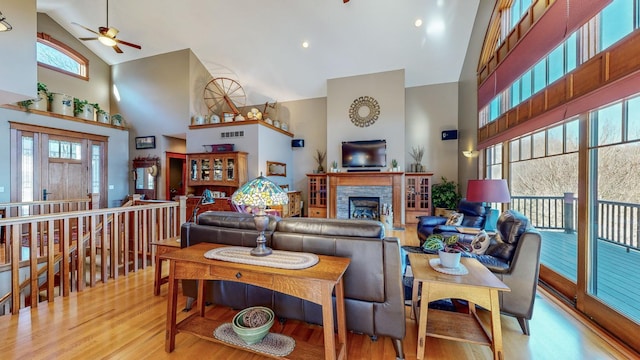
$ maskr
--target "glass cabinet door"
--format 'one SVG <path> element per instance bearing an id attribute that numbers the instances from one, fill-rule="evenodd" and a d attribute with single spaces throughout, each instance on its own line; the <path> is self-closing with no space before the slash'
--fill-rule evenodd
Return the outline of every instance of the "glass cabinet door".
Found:
<path id="1" fill-rule="evenodd" d="M 201 159 L 201 176 L 200 180 L 201 180 L 205 181 L 210 180 L 210 169 L 211 171 L 210 164 L 210 160 L 208 159 Z"/>
<path id="2" fill-rule="evenodd" d="M 190 162 L 190 179 L 194 181 L 197 181 L 198 179 L 198 169 L 197 164 L 198 166 L 198 160 L 194 159 L 193 158 Z"/>
<path id="3" fill-rule="evenodd" d="M 227 172 L 226 179 L 228 181 L 234 181 L 235 179 L 235 162 L 233 158 L 227 158 L 226 161 L 227 162 L 226 167 L 226 174 Z"/>
<path id="4" fill-rule="evenodd" d="M 222 181 L 223 179 L 223 160 L 220 158 L 215 158 L 213 159 L 214 163 L 214 169 L 213 180 L 216 181 Z"/>

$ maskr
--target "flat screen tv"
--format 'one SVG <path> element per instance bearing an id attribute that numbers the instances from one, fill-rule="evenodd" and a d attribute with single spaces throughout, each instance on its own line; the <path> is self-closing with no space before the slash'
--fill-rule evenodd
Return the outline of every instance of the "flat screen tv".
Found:
<path id="1" fill-rule="evenodd" d="M 358 167 L 362 168 L 367 167 L 386 167 L 386 140 L 368 140 L 366 141 L 354 141 L 342 142 L 342 167 L 350 168 L 354 168 Z"/>

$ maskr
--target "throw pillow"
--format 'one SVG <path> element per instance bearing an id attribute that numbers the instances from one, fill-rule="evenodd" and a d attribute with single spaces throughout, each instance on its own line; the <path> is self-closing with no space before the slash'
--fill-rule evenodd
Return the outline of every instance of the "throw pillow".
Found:
<path id="1" fill-rule="evenodd" d="M 451 212 L 445 224 L 446 225 L 457 226 L 461 225 L 464 217 L 464 214 L 456 212 Z"/>
<path id="2" fill-rule="evenodd" d="M 475 236 L 471 243 L 472 253 L 480 255 L 483 255 L 486 251 L 489 246 L 490 242 L 490 238 L 486 231 L 482 230 Z"/>

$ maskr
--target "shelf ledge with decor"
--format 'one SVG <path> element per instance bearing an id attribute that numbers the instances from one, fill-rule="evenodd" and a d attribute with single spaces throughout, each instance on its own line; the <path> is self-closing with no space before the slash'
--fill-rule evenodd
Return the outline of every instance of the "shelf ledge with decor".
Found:
<path id="1" fill-rule="evenodd" d="M 230 126 L 247 125 L 254 125 L 258 124 L 279 132 L 286 135 L 290 137 L 294 137 L 294 134 L 285 130 L 269 124 L 262 120 L 245 120 L 241 121 L 225 122 L 217 123 L 201 124 L 193 125 L 189 125 L 189 129 L 193 130 L 196 129 L 213 128 Z"/>
<path id="2" fill-rule="evenodd" d="M 0 105 L 0 107 L 12 110 L 26 112 L 44 116 L 67 120 L 74 121 L 82 123 L 86 123 L 112 128 L 123 130 L 127 130 L 125 126 L 119 126 L 111 124 L 101 122 L 94 120 L 88 120 L 72 116 L 64 115 L 52 112 L 33 109 L 26 109 L 20 106 L 12 104 L 3 104 L 5 105 Z"/>

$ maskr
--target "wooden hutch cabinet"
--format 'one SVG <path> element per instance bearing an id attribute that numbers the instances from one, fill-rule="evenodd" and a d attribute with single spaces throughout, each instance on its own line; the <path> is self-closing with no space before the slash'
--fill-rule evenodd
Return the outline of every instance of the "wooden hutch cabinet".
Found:
<path id="1" fill-rule="evenodd" d="M 247 181 L 247 153 L 243 152 L 222 152 L 218 153 L 201 153 L 187 154 L 187 166 L 189 167 L 188 174 L 187 185 L 192 187 L 199 186 L 224 186 L 237 188 Z"/>
<path id="2" fill-rule="evenodd" d="M 188 169 L 187 186 L 192 187 L 196 196 L 187 198 L 187 214 L 190 220 L 193 216 L 193 210 L 198 206 L 197 214 L 208 210 L 231 211 L 232 207 L 230 201 L 230 197 L 237 188 L 247 182 L 248 173 L 247 168 L 247 152 L 209 152 L 207 153 L 191 153 L 186 156 Z M 202 192 L 207 189 L 219 195 L 214 204 L 202 205 L 198 205 Z"/>
<path id="3" fill-rule="evenodd" d="M 283 205 L 273 206 L 270 208 L 277 210 L 282 218 L 289 217 L 301 217 L 302 215 L 301 203 L 302 197 L 300 191 L 287 191 L 288 199 L 288 205 Z"/>
<path id="4" fill-rule="evenodd" d="M 428 215 L 432 215 L 432 202 L 431 195 L 432 173 L 405 173 L 405 194 L 406 198 L 405 205 L 405 224 L 417 224 L 417 216 Z"/>
<path id="5" fill-rule="evenodd" d="M 307 190 L 308 198 L 308 217 L 323 218 L 327 217 L 327 174 L 307 174 L 308 180 L 308 186 Z"/>

